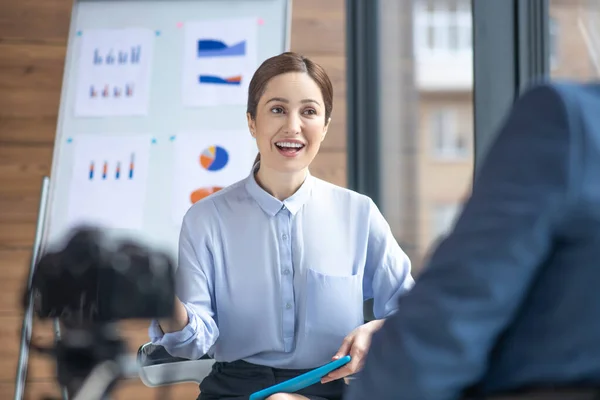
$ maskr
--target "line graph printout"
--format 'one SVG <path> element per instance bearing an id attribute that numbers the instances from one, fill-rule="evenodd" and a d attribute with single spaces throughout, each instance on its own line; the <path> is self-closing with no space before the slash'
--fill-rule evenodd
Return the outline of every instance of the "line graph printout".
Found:
<path id="1" fill-rule="evenodd" d="M 243 130 L 237 131 L 225 130 L 221 131 L 207 131 L 189 132 L 177 134 L 173 143 L 173 151 L 175 163 L 173 171 L 173 207 L 172 212 L 174 224 L 180 225 L 184 215 L 193 204 L 214 193 L 244 178 L 250 174 L 252 164 L 257 153 L 256 143 L 248 132 Z"/>
<path id="2" fill-rule="evenodd" d="M 138 230 L 142 228 L 147 184 L 151 139 L 151 135 L 111 136 L 87 135 L 77 135 L 71 144 L 74 157 L 72 176 L 69 189 L 68 220 L 69 228 L 79 225 L 91 225 L 111 229 Z"/>
<path id="3" fill-rule="evenodd" d="M 249 80 L 257 67 L 257 27 L 258 23 L 256 18 L 213 20 L 189 22 L 185 24 L 185 45 L 182 79 L 183 105 L 192 107 L 228 105 L 242 105 L 246 103 Z"/>
<path id="4" fill-rule="evenodd" d="M 80 117 L 123 116 L 146 115 L 148 111 L 149 91 L 155 34 L 151 29 L 99 29 L 85 30 L 81 32 L 75 107 L 75 116 Z"/>

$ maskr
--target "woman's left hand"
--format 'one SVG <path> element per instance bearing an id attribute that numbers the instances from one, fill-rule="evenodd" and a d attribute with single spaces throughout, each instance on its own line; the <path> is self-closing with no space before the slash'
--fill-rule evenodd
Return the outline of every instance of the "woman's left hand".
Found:
<path id="1" fill-rule="evenodd" d="M 321 379 L 321 383 L 327 383 L 356 373 L 362 368 L 371 343 L 371 338 L 374 333 L 383 326 L 384 320 L 373 320 L 358 327 L 345 337 L 340 348 L 331 360 L 336 360 L 349 354 L 352 360 L 342 367 L 331 372 Z"/>

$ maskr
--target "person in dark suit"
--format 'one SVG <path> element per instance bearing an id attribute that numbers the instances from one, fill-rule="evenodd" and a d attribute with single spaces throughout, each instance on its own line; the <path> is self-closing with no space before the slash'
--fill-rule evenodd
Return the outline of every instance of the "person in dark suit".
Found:
<path id="1" fill-rule="evenodd" d="M 378 399 L 442 400 L 473 396 L 534 394 L 600 386 L 600 84 L 546 82 L 528 89 L 515 103 L 479 171 L 471 195 L 451 232 L 436 249 L 412 290 L 400 297 L 397 310 L 374 336 L 364 367 L 347 389 L 345 400 Z"/>

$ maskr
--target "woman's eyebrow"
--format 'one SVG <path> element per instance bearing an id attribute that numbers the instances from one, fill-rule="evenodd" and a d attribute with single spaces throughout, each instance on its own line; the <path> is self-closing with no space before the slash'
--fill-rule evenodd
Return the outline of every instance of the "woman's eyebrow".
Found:
<path id="1" fill-rule="evenodd" d="M 313 99 L 304 99 L 300 102 L 303 103 L 314 103 L 318 105 L 319 105 L 321 104 L 317 101 Z"/>
<path id="2" fill-rule="evenodd" d="M 265 103 L 276 102 L 290 103 L 289 102 L 287 99 L 279 97 L 274 97 L 270 99 Z"/>
<path id="3" fill-rule="evenodd" d="M 276 102 L 280 102 L 288 104 L 290 102 L 287 99 L 279 97 L 274 97 L 270 99 L 265 103 Z M 313 99 L 304 99 L 300 101 L 302 102 L 300 103 L 314 103 L 318 105 L 320 105 L 321 104 L 317 101 Z"/>

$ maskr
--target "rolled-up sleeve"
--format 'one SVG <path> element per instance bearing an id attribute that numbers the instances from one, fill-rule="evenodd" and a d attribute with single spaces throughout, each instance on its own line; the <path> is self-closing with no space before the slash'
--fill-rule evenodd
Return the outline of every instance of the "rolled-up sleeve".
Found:
<path id="1" fill-rule="evenodd" d="M 398 244 L 387 222 L 376 205 L 369 199 L 369 230 L 365 271 L 363 282 L 363 291 L 365 299 L 373 298 L 373 311 L 375 318 L 380 319 L 385 318 L 394 313 L 397 308 L 397 298 L 403 293 L 409 290 L 415 284 L 411 273 L 411 263 L 408 257 Z"/>
<path id="2" fill-rule="evenodd" d="M 210 232 L 206 230 L 206 220 L 202 225 L 190 220 L 194 217 L 189 212 L 184 219 L 180 235 L 179 250 L 179 261 L 176 276 L 176 292 L 187 311 L 189 320 L 188 324 L 181 331 L 164 334 L 157 321 L 152 321 L 149 328 L 149 335 L 153 344 L 162 345 L 169 354 L 176 357 L 191 359 L 198 359 L 207 354 L 218 338 L 219 333 L 213 309 L 214 297 L 214 266 L 210 249 Z M 190 227 L 201 227 L 195 231 Z"/>
<path id="3" fill-rule="evenodd" d="M 163 346 L 166 348 L 173 348 L 179 346 L 185 346 L 192 342 L 197 335 L 196 334 L 198 327 L 198 323 L 196 315 L 190 311 L 188 306 L 183 304 L 187 311 L 189 322 L 181 331 L 169 333 L 165 334 L 156 320 L 152 321 L 150 326 L 149 335 L 152 342 Z"/>

